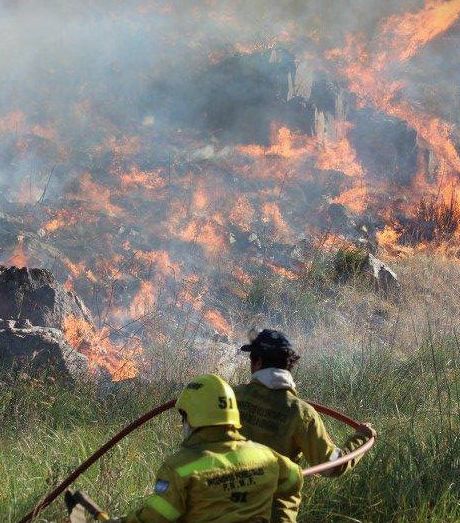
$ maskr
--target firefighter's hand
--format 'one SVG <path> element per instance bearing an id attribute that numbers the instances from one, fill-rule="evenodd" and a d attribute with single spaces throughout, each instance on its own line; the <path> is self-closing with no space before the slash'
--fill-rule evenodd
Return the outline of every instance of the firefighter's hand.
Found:
<path id="1" fill-rule="evenodd" d="M 370 423 L 365 423 L 361 424 L 358 430 L 358 432 L 362 433 L 364 435 L 369 438 L 373 437 L 375 438 L 377 437 L 377 433 Z"/>

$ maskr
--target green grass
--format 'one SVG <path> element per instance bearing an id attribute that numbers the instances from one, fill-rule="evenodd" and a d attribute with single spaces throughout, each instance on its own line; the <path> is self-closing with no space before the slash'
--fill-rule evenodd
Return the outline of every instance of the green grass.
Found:
<path id="1" fill-rule="evenodd" d="M 60 481 L 96 449 L 131 420 L 155 405 L 175 396 L 178 389 L 163 387 L 162 391 L 136 383 L 113 394 L 101 396 L 100 392 L 84 386 L 70 391 L 50 382 L 45 383 L 23 377 L 2 388 L 0 399 L 3 418 L 8 421 L 2 426 L 0 438 L 0 522 L 15 522 L 47 491 Z M 155 468 L 178 442 L 179 420 L 172 412 L 163 415 L 133 434 L 90 469 L 75 485 L 92 494 L 102 505 L 107 506 L 115 513 L 124 510 L 130 501 L 135 503 L 140 497 L 150 492 L 154 481 Z M 44 513 L 45 521 L 62 521 L 65 513 L 63 505 L 60 501 Z"/>
<path id="2" fill-rule="evenodd" d="M 345 280 L 348 278 L 359 276 L 367 260 L 367 254 L 365 251 L 355 248 L 340 248 L 335 255 L 334 262 L 335 275 L 338 280 Z"/>
<path id="3" fill-rule="evenodd" d="M 315 478 L 306 480 L 300 521 L 317 522 L 355 521 L 368 522 L 458 522 L 460 518 L 460 447 L 459 424 L 460 402 L 460 351 L 455 335 L 433 338 L 429 331 L 419 347 L 404 355 L 395 349 L 373 347 L 370 343 L 350 352 L 309 359 L 306 355 L 295 374 L 301 396 L 333 406 L 363 421 L 372 421 L 379 433 L 378 444 L 360 463 L 355 471 L 341 478 Z M 42 382 L 24 377 L 5 379 L 0 389 L 0 414 L 3 421 L 0 434 L 0 522 L 15 522 L 47 491 L 124 425 L 150 408 L 176 395 L 179 386 L 160 386 L 132 383 L 120 386 L 110 394 L 83 386 L 68 390 L 53 382 Z M 160 463 L 179 443 L 180 432 L 178 416 L 171 412 L 162 415 L 126 439 L 77 481 L 76 485 L 90 494 L 113 515 L 121 515 L 138 504 L 152 489 L 156 470 Z M 63 521 L 64 507 L 60 499 L 43 513 L 36 521 Z M 348 430 L 329 420 L 327 425 L 340 445 Z"/>
<path id="4" fill-rule="evenodd" d="M 377 351 L 358 355 L 354 358 L 338 358 L 317 363 L 298 377 L 303 395 L 320 399 L 341 409 L 362 420 L 372 420 L 379 433 L 377 445 L 361 462 L 355 472 L 335 480 L 316 479 L 306 486 L 301 521 L 345 521 L 452 522 L 460 520 L 460 476 L 459 397 L 460 369 L 456 363 L 459 354 L 456 342 L 448 338 L 441 343 L 427 342 L 409 357 L 402 359 L 394 355 Z"/>
<path id="5" fill-rule="evenodd" d="M 235 331 L 242 332 L 255 321 L 287 332 L 304 354 L 295 373 L 300 396 L 334 407 L 362 421 L 371 421 L 380 433 L 377 444 L 352 473 L 340 478 L 311 478 L 306 481 L 299 522 L 420 522 L 447 523 L 460 521 L 460 345 L 457 333 L 460 329 L 460 264 L 437 257 L 412 258 L 394 267 L 402 282 L 401 295 L 396 299 L 380 296 L 354 276 L 343 282 L 335 281 L 331 259 L 316 257 L 311 264 L 306 262 L 304 275 L 298 282 L 274 277 L 257 279 L 247 288 L 247 306 L 235 311 Z M 196 361 L 187 357 L 195 346 L 188 339 L 185 351 L 179 334 L 177 338 L 145 355 L 151 358 L 159 385 L 134 382 L 98 390 L 87 385 L 65 388 L 52 381 L 0 375 L 0 523 L 17 522 L 39 499 L 117 431 L 150 408 L 176 396 L 181 382 L 192 374 Z M 180 444 L 179 418 L 171 411 L 154 420 L 127 438 L 78 480 L 75 486 L 86 491 L 114 516 L 123 514 L 151 492 L 156 470 L 163 459 Z M 59 499 L 36 520 L 42 522 L 63 522 L 65 510 Z M 328 419 L 327 425 L 339 445 L 344 441 L 350 430 Z M 197 372 L 209 369 L 218 364 L 218 354 L 211 354 Z M 229 371 L 237 380 L 249 374 L 246 369 Z M 344 264 L 353 267 L 356 259 L 345 254 Z M 179 383 L 165 383 L 166 377 Z"/>

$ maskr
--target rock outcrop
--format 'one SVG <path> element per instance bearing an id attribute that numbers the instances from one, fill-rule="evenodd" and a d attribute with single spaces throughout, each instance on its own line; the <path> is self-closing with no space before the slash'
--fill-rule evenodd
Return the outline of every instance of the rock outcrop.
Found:
<path id="1" fill-rule="evenodd" d="M 399 290 L 400 284 L 396 273 L 386 264 L 371 254 L 368 254 L 363 270 L 372 277 L 377 288 L 385 293 L 392 292 Z"/>
<path id="2" fill-rule="evenodd" d="M 87 325 L 92 325 L 91 315 L 81 300 L 72 292 L 66 290 L 54 277 L 51 272 L 43 269 L 8 267 L 1 266 L 0 271 L 0 367 L 4 370 L 12 372 L 21 371 L 32 375 L 49 376 L 67 382 L 79 379 L 86 379 L 93 375 L 90 371 L 87 357 L 75 350 L 67 343 L 64 332 L 66 318 L 73 317 L 84 321 Z"/>
<path id="3" fill-rule="evenodd" d="M 88 378 L 90 371 L 87 358 L 73 349 L 67 344 L 61 331 L 57 329 L 37 326 L 33 326 L 28 320 L 0 320 L 0 363 L 4 370 L 11 372 L 23 372 L 35 376 L 53 376 L 61 381 L 68 382 Z"/>
<path id="4" fill-rule="evenodd" d="M 86 320 L 88 323 L 92 323 L 91 314 L 82 301 L 72 292 L 65 289 L 54 277 L 50 271 L 44 269 L 30 268 L 20 268 L 14 267 L 0 267 L 0 318 L 6 320 L 28 320 L 32 325 L 59 329 L 63 329 L 64 321 L 69 315 Z"/>
<path id="5" fill-rule="evenodd" d="M 386 294 L 398 292 L 400 288 L 400 284 L 396 273 L 387 265 L 372 254 L 357 248 L 355 249 L 341 249 L 335 254 L 334 263 L 335 274 L 338 281 L 346 281 L 351 278 L 362 277 L 370 281 L 376 290 Z"/>

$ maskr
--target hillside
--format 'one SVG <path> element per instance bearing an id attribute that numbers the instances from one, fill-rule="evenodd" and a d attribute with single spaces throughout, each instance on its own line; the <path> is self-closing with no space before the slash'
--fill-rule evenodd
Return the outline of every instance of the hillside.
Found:
<path id="1" fill-rule="evenodd" d="M 235 384 L 249 378 L 248 364 L 238 352 L 251 328 L 276 328 L 286 332 L 302 356 L 295 373 L 300 395 L 334 407 L 360 420 L 373 422 L 379 433 L 378 443 L 353 474 L 338 480 L 316 478 L 306 481 L 301 521 L 422 522 L 459 522 L 460 299 L 460 0 L 249 0 L 17 0 L 0 2 L 0 30 L 5 50 L 0 59 L 0 522 L 13 523 L 76 465 L 135 416 L 173 396 L 197 373 L 215 371 Z M 151 491 L 158 463 L 180 442 L 178 417 L 169 412 L 123 442 L 77 482 L 113 514 L 121 514 Z M 36 520 L 43 523 L 64 521 L 61 500 Z M 345 437 L 344 427 L 327 421 L 338 442 Z"/>

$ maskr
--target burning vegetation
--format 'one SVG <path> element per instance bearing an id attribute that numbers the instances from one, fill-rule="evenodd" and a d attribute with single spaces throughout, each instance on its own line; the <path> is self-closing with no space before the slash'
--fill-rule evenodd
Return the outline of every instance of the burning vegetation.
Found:
<path id="1" fill-rule="evenodd" d="M 455 55 L 460 5 L 458 0 L 405 1 L 391 8 L 357 1 L 355 6 L 363 16 L 362 28 L 320 2 L 313 2 L 299 18 L 290 8 L 260 36 L 252 7 L 239 2 L 204 2 L 180 14 L 173 2 L 131 1 L 128 8 L 110 5 L 103 12 L 76 4 L 74 13 L 55 11 L 50 19 L 45 2 L 32 17 L 22 2 L 0 8 L 13 52 L 0 65 L 16 72 L 16 81 L 4 81 L 4 95 L 0 102 L 0 261 L 11 266 L 39 265 L 51 269 L 66 286 L 82 296 L 96 317 L 97 328 L 69 316 L 64 329 L 68 342 L 119 379 L 136 375 L 136 357 L 149 340 L 144 327 L 154 316 L 157 340 L 181 328 L 193 333 L 200 329 L 224 339 L 231 336 L 239 305 L 248 295 L 244 290 L 261 270 L 289 279 L 298 278 L 298 262 L 289 254 L 305 237 L 335 237 L 393 257 L 429 248 L 456 254 L 459 240 L 460 204 L 456 187 L 460 172 L 459 139 L 454 108 L 460 107 L 459 91 L 449 95 L 452 111 L 438 105 L 453 81 L 431 57 Z M 16 26 L 23 19 L 34 37 L 44 36 L 36 52 L 43 60 L 14 63 L 20 50 L 31 45 Z M 69 30 L 59 46 L 47 24 L 59 23 Z M 429 65 L 431 78 L 420 78 L 419 70 Z M 377 15 L 371 22 L 367 14 L 375 6 Z M 96 26 L 101 32 L 97 38 L 90 33 Z M 48 20 L 38 29 L 37 20 Z M 23 82 L 26 73 L 34 82 Z"/>

